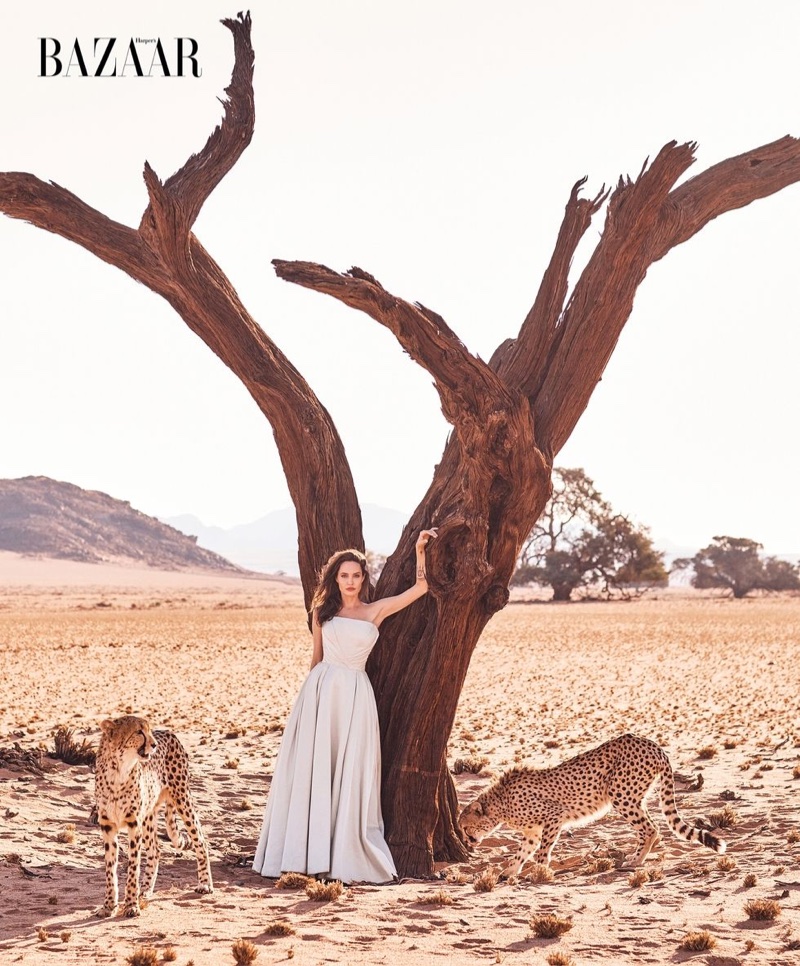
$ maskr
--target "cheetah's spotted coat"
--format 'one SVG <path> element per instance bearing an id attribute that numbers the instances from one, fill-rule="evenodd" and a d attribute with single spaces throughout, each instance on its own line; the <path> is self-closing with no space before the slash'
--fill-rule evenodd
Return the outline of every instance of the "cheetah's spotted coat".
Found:
<path id="1" fill-rule="evenodd" d="M 674 833 L 687 841 L 697 841 L 720 853 L 725 851 L 726 843 L 708 832 L 685 822 L 678 813 L 675 802 L 673 771 L 666 753 L 653 741 L 627 733 L 552 768 L 538 770 L 521 767 L 508 772 L 462 811 L 458 822 L 469 841 L 475 845 L 502 822 L 522 831 L 524 837 L 515 855 L 504 867 L 504 874 L 516 874 L 533 854 L 537 862 L 547 865 L 562 828 L 589 823 L 614 808 L 637 832 L 639 849 L 628 861 L 634 866 L 642 863 L 659 837 L 658 831 L 644 804 L 647 795 L 658 780 L 661 808 Z"/>
<path id="2" fill-rule="evenodd" d="M 128 916 L 139 916 L 139 871 L 142 845 L 147 855 L 141 892 L 144 898 L 152 896 L 159 865 L 159 849 L 156 833 L 157 817 L 160 807 L 164 804 L 166 829 L 173 846 L 183 851 L 191 840 L 197 860 L 198 878 L 197 893 L 211 893 L 213 889 L 208 849 L 194 808 L 189 789 L 188 755 L 175 735 L 167 731 L 152 731 L 146 719 L 129 715 L 101 723 L 102 734 L 97 754 L 95 795 L 99 821 L 104 841 L 106 881 L 105 901 L 99 912 L 107 917 L 115 914 L 118 904 L 118 835 L 123 829 L 127 831 L 129 840 L 128 866 L 123 913 Z M 187 831 L 178 831 L 175 812 L 181 817 Z"/>

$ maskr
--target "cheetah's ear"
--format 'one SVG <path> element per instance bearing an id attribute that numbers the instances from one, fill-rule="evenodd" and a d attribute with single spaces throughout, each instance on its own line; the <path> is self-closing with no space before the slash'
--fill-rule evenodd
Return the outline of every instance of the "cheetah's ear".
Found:
<path id="1" fill-rule="evenodd" d="M 114 726 L 114 722 L 110 719 L 106 719 L 100 722 L 100 727 L 103 734 L 108 735 L 112 730 Z"/>
<path id="2" fill-rule="evenodd" d="M 484 809 L 483 804 L 481 800 L 477 800 L 474 804 L 474 810 L 476 814 L 480 815 L 484 815 Z"/>

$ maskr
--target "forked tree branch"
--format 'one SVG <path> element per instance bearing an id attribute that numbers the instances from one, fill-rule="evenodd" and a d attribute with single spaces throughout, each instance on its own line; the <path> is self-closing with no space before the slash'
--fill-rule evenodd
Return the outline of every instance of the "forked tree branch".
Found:
<path id="1" fill-rule="evenodd" d="M 361 516 L 352 476 L 340 437 L 327 411 L 304 379 L 249 315 L 228 279 L 190 231 L 204 201 L 249 144 L 254 127 L 253 66 L 249 13 L 234 20 L 222 21 L 233 33 L 235 61 L 223 119 L 199 153 L 191 156 L 177 173 L 162 184 L 148 163 L 143 172 L 150 200 L 138 230 L 114 222 L 68 191 L 26 173 L 0 174 L 0 211 L 71 240 L 156 291 L 172 305 L 188 325 L 240 379 L 271 424 L 291 495 L 298 512 L 299 560 L 307 603 L 314 587 L 316 571 L 331 553 L 344 546 L 364 547 Z"/>
<path id="2" fill-rule="evenodd" d="M 514 398 L 503 381 L 482 361 L 470 353 L 441 317 L 423 306 L 411 304 L 391 294 L 371 275 L 355 267 L 343 275 L 317 263 L 274 259 L 273 264 L 279 277 L 315 291 L 330 295 L 347 305 L 363 312 L 390 330 L 408 354 L 433 376 L 445 417 L 456 427 L 464 420 L 486 419 L 490 412 L 514 405 Z"/>

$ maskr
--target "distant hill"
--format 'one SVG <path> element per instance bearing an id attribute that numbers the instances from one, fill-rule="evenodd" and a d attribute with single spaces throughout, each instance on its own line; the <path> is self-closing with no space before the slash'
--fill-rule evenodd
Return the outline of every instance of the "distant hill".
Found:
<path id="1" fill-rule="evenodd" d="M 206 526 L 196 517 L 189 514 L 164 518 L 165 522 L 185 533 L 195 536 L 199 545 L 222 555 L 247 569 L 268 573 L 280 572 L 292 575 L 298 575 L 298 538 L 295 513 L 293 507 L 271 512 L 251 523 L 238 525 L 228 529 Z M 408 518 L 405 513 L 371 504 L 361 506 L 366 548 L 376 553 L 387 555 L 394 550 Z"/>
<path id="2" fill-rule="evenodd" d="M 124 558 L 161 570 L 197 569 L 240 573 L 242 569 L 218 554 L 198 546 L 196 539 L 101 492 L 84 490 L 72 484 L 41 477 L 27 477 L 14 480 L 0 480 L 0 550 L 94 563 L 106 562 Z"/>

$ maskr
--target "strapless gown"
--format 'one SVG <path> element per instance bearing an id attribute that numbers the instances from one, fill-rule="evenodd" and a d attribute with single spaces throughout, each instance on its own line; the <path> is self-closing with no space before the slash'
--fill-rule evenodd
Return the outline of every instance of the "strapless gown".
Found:
<path id="1" fill-rule="evenodd" d="M 302 686 L 286 725 L 275 766 L 253 868 L 262 875 L 275 878 L 288 870 L 348 882 L 384 883 L 397 876 L 393 860 L 385 840 L 380 801 L 381 754 L 378 719 L 373 689 L 364 668 L 379 632 L 373 623 L 338 616 L 322 624 L 323 660 L 313 668 Z"/>

